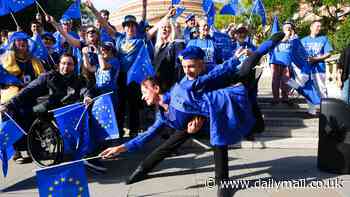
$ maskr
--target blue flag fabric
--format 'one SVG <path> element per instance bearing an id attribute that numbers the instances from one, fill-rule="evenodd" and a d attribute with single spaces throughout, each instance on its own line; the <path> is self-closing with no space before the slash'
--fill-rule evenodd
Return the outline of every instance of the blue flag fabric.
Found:
<path id="1" fill-rule="evenodd" d="M 184 7 L 177 7 L 176 10 L 176 12 L 174 16 L 172 17 L 176 19 L 177 18 L 187 9 Z"/>
<path id="2" fill-rule="evenodd" d="M 218 31 L 214 31 L 213 33 L 213 37 L 215 45 L 219 48 L 221 52 L 221 56 L 223 59 L 225 61 L 229 59 L 233 56 L 234 45 L 230 37 L 226 34 Z"/>
<path id="3" fill-rule="evenodd" d="M 35 2 L 34 0 L 0 0 L 0 16 L 6 15 L 12 12 L 15 13 L 29 6 Z"/>
<path id="4" fill-rule="evenodd" d="M 243 8 L 240 2 L 240 0 L 230 0 L 228 4 L 224 5 L 224 6 L 220 12 L 221 14 L 232 15 L 236 15 L 234 16 L 240 15 L 245 12 L 244 6 Z"/>
<path id="5" fill-rule="evenodd" d="M 262 21 L 262 25 L 265 26 L 266 24 L 266 13 L 262 0 L 255 0 L 253 5 L 252 12 L 254 14 L 256 14 L 260 16 Z"/>
<path id="6" fill-rule="evenodd" d="M 134 81 L 139 84 L 145 79 L 150 76 L 155 76 L 156 73 L 153 66 L 152 67 L 151 61 L 148 50 L 147 49 L 145 44 L 140 50 L 137 56 L 137 57 L 127 73 L 127 84 L 129 84 L 133 81 Z"/>
<path id="7" fill-rule="evenodd" d="M 14 154 L 13 144 L 19 140 L 23 135 L 23 131 L 17 124 L 13 119 L 6 115 L 8 119 L 1 122 L 0 127 L 0 158 L 2 161 L 2 168 L 4 177 L 6 177 L 8 169 L 8 162 L 10 159 Z"/>
<path id="8" fill-rule="evenodd" d="M 29 41 L 30 49 L 30 53 L 35 57 L 38 59 L 43 60 L 47 60 L 49 55 L 48 56 L 48 51 L 43 42 L 41 38 L 41 36 L 35 35 L 37 36 L 33 36 Z"/>
<path id="9" fill-rule="evenodd" d="M 172 5 L 176 5 L 180 3 L 182 1 L 180 0 L 172 0 Z"/>
<path id="10" fill-rule="evenodd" d="M 80 138 L 80 137 L 79 133 L 75 130 L 75 126 L 76 126 L 80 118 L 85 110 L 85 106 L 81 104 L 81 105 L 73 107 L 65 112 L 58 114 L 54 114 L 55 119 L 59 129 L 61 135 L 63 139 L 64 147 L 64 153 L 71 154 L 75 155 L 74 154 L 76 151 Z"/>
<path id="11" fill-rule="evenodd" d="M 210 27 L 214 25 L 216 12 L 215 5 L 213 2 L 212 5 L 208 13 L 207 14 L 207 22 L 209 26 Z"/>
<path id="12" fill-rule="evenodd" d="M 81 1 L 80 0 L 76 0 L 76 1 L 72 3 L 72 4 L 65 12 L 62 17 L 63 18 L 79 19 L 81 18 L 81 14 L 80 5 Z"/>
<path id="13" fill-rule="evenodd" d="M 321 99 L 314 82 L 311 77 L 311 74 L 312 66 L 308 63 L 307 58 L 307 53 L 299 39 L 296 38 L 291 41 L 292 42 L 291 59 L 293 63 L 291 71 L 291 80 L 295 80 L 294 87 L 292 86 L 298 93 L 302 95 L 311 103 L 315 105 L 316 105 L 320 104 L 321 100 Z"/>
<path id="14" fill-rule="evenodd" d="M 97 142 L 101 142 L 106 140 L 115 139 L 119 138 L 119 132 L 114 109 L 112 99 L 110 94 L 106 94 L 101 96 L 93 103 L 92 110 L 91 119 L 92 117 L 92 129 L 94 137 L 94 138 Z"/>
<path id="15" fill-rule="evenodd" d="M 94 148 L 94 143 L 91 141 L 90 134 L 89 124 L 90 116 L 87 109 L 83 112 L 83 113 L 81 118 L 78 123 L 76 127 L 77 132 L 80 134 L 80 138 L 78 147 L 75 154 L 74 155 L 74 159 L 78 160 L 82 158 L 86 155 L 92 152 Z"/>
<path id="16" fill-rule="evenodd" d="M 77 196 L 82 197 L 89 197 L 89 191 L 87 178 L 83 161 L 79 161 L 81 162 L 76 162 L 68 164 L 55 167 L 48 168 L 36 171 L 36 175 L 40 197 L 45 197 L 49 196 L 58 197 Z"/>
<path id="17" fill-rule="evenodd" d="M 209 13 L 211 9 L 214 4 L 212 0 L 203 0 L 202 5 L 202 6 L 204 13 L 208 14 Z"/>
<path id="18" fill-rule="evenodd" d="M 271 35 L 275 34 L 275 33 L 279 32 L 279 25 L 278 16 L 275 15 L 274 17 L 273 24 L 271 30 Z"/>
<path id="19" fill-rule="evenodd" d="M 23 85 L 23 82 L 21 80 L 14 76 L 10 74 L 4 69 L 2 65 L 0 65 L 0 85 L 14 85 L 19 86 Z"/>
<path id="20" fill-rule="evenodd" d="M 236 12 L 235 11 L 230 4 L 225 4 L 227 5 L 224 5 L 220 12 L 221 15 L 236 15 Z"/>
<path id="21" fill-rule="evenodd" d="M 81 103 L 75 103 L 73 104 L 67 105 L 63 107 L 58 108 L 51 111 L 53 113 L 54 113 L 55 116 L 59 116 L 58 115 L 69 111 L 75 108 L 76 107 L 84 105 Z"/>

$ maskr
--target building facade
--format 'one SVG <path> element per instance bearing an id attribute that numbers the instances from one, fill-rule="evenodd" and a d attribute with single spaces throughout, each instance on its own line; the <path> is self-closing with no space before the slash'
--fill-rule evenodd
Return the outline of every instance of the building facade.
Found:
<path id="1" fill-rule="evenodd" d="M 115 26 L 119 29 L 121 28 L 121 24 L 125 15 L 132 15 L 136 16 L 138 21 L 140 21 L 142 17 L 143 0 L 128 0 L 128 3 L 122 6 L 111 14 L 110 19 L 111 24 Z M 168 11 L 171 5 L 171 0 L 147 0 L 147 20 L 151 23 L 149 24 L 154 24 L 162 18 Z M 186 9 L 184 13 L 179 17 L 177 21 L 182 25 L 184 22 L 185 18 L 188 14 L 193 13 L 201 17 L 203 16 L 202 4 L 202 0 L 182 0 L 179 6 L 184 6 Z"/>

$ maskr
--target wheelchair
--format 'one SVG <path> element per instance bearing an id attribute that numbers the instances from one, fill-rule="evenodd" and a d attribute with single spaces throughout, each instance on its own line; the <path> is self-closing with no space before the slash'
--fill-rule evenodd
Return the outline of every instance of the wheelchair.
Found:
<path id="1" fill-rule="evenodd" d="M 55 165 L 61 163 L 65 160 L 64 152 L 63 141 L 58 128 L 53 118 L 48 118 L 38 117 L 33 123 L 28 133 L 27 138 L 27 149 L 30 157 L 32 158 L 34 163 L 41 167 L 45 167 Z"/>

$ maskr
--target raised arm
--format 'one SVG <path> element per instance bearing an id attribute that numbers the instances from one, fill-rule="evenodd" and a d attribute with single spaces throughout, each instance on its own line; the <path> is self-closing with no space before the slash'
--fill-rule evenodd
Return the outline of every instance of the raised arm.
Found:
<path id="1" fill-rule="evenodd" d="M 61 33 L 61 34 L 67 41 L 70 45 L 75 46 L 73 47 L 81 48 L 81 44 L 79 39 L 77 39 L 72 36 L 67 32 L 63 31 L 62 27 L 58 24 L 52 16 L 46 15 L 45 18 L 46 16 L 46 21 L 52 24 L 52 25 L 57 31 Z"/>
<path id="2" fill-rule="evenodd" d="M 158 22 L 146 33 L 147 39 L 151 39 L 155 35 L 157 31 L 162 25 L 166 23 L 166 21 L 170 19 L 170 18 L 176 14 L 176 8 L 171 8 L 167 14 Z"/>
<path id="3" fill-rule="evenodd" d="M 111 27 L 108 23 L 108 21 L 103 18 L 102 17 L 99 11 L 96 9 L 91 1 L 92 0 L 86 0 L 85 3 L 85 4 L 92 12 L 95 16 L 99 23 L 100 23 L 102 27 L 106 28 L 106 29 L 108 33 L 111 37 L 114 37 L 116 33 L 117 33 L 115 29 Z"/>

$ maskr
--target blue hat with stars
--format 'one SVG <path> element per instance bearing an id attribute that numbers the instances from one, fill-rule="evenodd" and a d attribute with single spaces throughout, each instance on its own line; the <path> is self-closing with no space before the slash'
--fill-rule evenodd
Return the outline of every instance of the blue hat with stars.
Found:
<path id="1" fill-rule="evenodd" d="M 189 21 L 190 20 L 195 17 L 195 14 L 191 13 L 185 18 L 185 22 Z"/>
<path id="2" fill-rule="evenodd" d="M 10 40 L 10 43 L 16 40 L 28 40 L 30 38 L 29 35 L 24 32 L 14 32 L 11 36 L 9 40 Z"/>
<path id="3" fill-rule="evenodd" d="M 182 51 L 178 57 L 181 61 L 183 60 L 198 59 L 203 60 L 205 55 L 204 51 L 199 47 L 195 46 L 188 46 Z"/>

